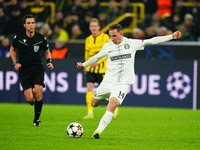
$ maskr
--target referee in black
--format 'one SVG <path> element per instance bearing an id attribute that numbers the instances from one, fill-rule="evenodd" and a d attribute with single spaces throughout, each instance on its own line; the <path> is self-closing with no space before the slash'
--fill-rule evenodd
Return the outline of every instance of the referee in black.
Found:
<path id="1" fill-rule="evenodd" d="M 39 119 L 41 112 L 43 103 L 42 98 L 42 90 L 44 86 L 44 67 L 42 61 L 42 56 L 41 52 L 44 51 L 46 58 L 47 63 L 47 67 L 52 70 L 53 66 L 51 58 L 51 54 L 49 49 L 49 45 L 47 42 L 46 38 L 42 35 L 36 32 L 35 33 L 36 24 L 36 20 L 34 16 L 29 14 L 24 17 L 23 22 L 24 23 L 25 31 L 22 32 L 15 35 L 10 49 L 11 56 L 15 70 L 20 72 L 19 73 L 19 79 L 23 88 L 24 93 L 26 101 L 32 105 L 34 105 L 35 115 L 33 123 L 33 126 L 40 126 L 39 121 L 40 123 Z M 19 56 L 17 60 L 16 54 L 16 50 L 18 50 L 18 56 Z"/>

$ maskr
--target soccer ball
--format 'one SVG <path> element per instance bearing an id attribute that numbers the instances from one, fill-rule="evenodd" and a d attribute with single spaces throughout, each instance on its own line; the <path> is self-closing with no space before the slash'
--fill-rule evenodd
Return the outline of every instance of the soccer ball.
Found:
<path id="1" fill-rule="evenodd" d="M 76 122 L 69 124 L 66 130 L 67 133 L 69 137 L 78 138 L 80 138 L 81 137 L 83 133 L 83 129 L 82 125 Z"/>
<path id="2" fill-rule="evenodd" d="M 171 96 L 176 99 L 182 100 L 182 99 L 186 98 L 186 97 L 190 92 L 191 90 L 190 79 L 188 75 L 183 73 L 179 71 L 178 72 L 174 72 L 173 74 L 168 77 L 167 82 L 167 89 L 170 93 L 170 97 Z"/>

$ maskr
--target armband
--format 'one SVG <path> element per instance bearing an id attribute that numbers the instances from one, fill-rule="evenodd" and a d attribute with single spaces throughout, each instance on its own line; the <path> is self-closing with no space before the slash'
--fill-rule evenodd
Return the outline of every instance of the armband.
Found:
<path id="1" fill-rule="evenodd" d="M 46 60 L 47 64 L 50 63 L 52 63 L 52 59 L 49 58 Z"/>

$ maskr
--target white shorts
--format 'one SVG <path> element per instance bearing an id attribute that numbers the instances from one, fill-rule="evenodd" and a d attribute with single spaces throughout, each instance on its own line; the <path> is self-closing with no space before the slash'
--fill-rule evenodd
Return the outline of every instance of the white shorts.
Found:
<path id="1" fill-rule="evenodd" d="M 129 84 L 116 84 L 112 83 L 102 82 L 99 86 L 94 93 L 94 96 L 93 97 L 98 100 L 106 100 L 104 99 L 108 100 L 112 97 L 114 97 L 118 99 L 120 103 L 120 105 L 121 105 L 126 95 L 129 90 L 130 86 Z"/>

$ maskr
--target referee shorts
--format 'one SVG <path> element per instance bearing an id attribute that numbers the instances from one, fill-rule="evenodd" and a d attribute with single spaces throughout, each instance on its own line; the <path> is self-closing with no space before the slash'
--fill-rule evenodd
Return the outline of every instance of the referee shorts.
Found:
<path id="1" fill-rule="evenodd" d="M 44 69 L 35 69 L 37 70 L 27 71 L 19 71 L 19 79 L 24 91 L 30 88 L 34 88 L 35 83 L 36 84 L 39 85 L 43 85 L 41 86 L 45 87 L 44 80 Z"/>

